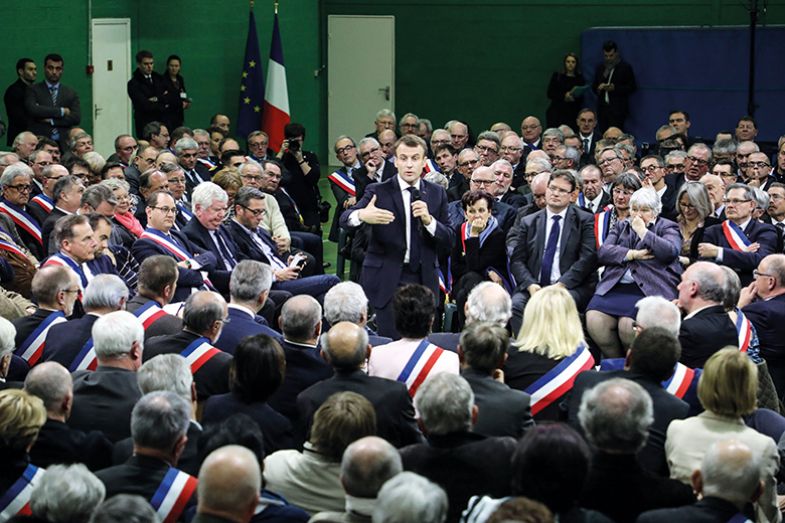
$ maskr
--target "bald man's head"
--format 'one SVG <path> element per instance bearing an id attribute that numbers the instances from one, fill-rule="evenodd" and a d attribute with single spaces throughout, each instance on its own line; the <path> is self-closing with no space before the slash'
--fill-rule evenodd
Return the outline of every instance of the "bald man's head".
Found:
<path id="1" fill-rule="evenodd" d="M 48 361 L 36 366 L 27 374 L 24 384 L 24 389 L 29 393 L 38 397 L 43 401 L 48 414 L 58 417 L 67 417 L 70 412 L 73 396 L 72 376 L 64 366 L 54 361 Z"/>
<path id="2" fill-rule="evenodd" d="M 198 513 L 225 517 L 233 521 L 249 521 L 257 506 L 261 484 L 261 471 L 256 457 L 249 449 L 236 445 L 228 445 L 213 451 L 204 461 L 199 472 L 198 497 Z"/>
<path id="3" fill-rule="evenodd" d="M 375 498 L 379 490 L 386 481 L 402 471 L 402 463 L 400 455 L 396 448 L 382 438 L 375 436 L 368 436 L 359 439 L 348 446 L 344 452 L 341 465 L 341 482 L 347 494 L 355 497 L 366 498 Z"/>
<path id="4" fill-rule="evenodd" d="M 321 337 L 322 350 L 330 364 L 336 369 L 351 370 L 358 368 L 362 365 L 369 353 L 368 332 L 362 327 L 350 322 L 339 322 Z"/>
<path id="5" fill-rule="evenodd" d="M 281 330 L 287 339 L 297 342 L 309 342 L 318 338 L 321 328 L 322 309 L 318 302 L 313 297 L 306 295 L 297 295 L 287 300 L 282 308 L 279 323 Z"/>

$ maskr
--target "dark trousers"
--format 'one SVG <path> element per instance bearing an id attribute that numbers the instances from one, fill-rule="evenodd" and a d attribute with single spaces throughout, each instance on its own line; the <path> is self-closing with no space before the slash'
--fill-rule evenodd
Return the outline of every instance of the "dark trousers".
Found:
<path id="1" fill-rule="evenodd" d="M 323 274 L 323 242 L 321 236 L 313 233 L 298 231 L 289 231 L 292 238 L 292 244 L 314 256 L 316 264 L 315 265 L 315 274 Z M 294 244 L 299 243 L 302 247 Z"/>
<path id="2" fill-rule="evenodd" d="M 393 301 L 392 297 L 383 307 L 375 309 L 377 332 L 380 336 L 388 337 L 397 340 L 402 338 L 395 327 L 393 305 Z M 404 265 L 398 287 L 408 284 L 422 284 L 422 277 L 420 271 L 410 271 L 406 265 Z"/>

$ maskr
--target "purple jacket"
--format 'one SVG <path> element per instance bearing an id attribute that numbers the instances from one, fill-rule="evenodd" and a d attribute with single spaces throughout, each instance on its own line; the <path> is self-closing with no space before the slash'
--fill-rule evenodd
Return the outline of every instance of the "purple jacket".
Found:
<path id="1" fill-rule="evenodd" d="M 681 234 L 677 224 L 659 216 L 641 241 L 627 220 L 618 222 L 609 233 L 605 243 L 598 250 L 598 263 L 606 266 L 601 280 L 596 289 L 596 294 L 604 295 L 620 281 L 626 270 L 630 270 L 635 281 L 645 296 L 661 296 L 669 300 L 677 297 L 676 287 L 679 283 L 682 270 L 678 258 L 682 242 Z M 648 249 L 655 257 L 650 260 L 624 261 L 629 249 Z"/>

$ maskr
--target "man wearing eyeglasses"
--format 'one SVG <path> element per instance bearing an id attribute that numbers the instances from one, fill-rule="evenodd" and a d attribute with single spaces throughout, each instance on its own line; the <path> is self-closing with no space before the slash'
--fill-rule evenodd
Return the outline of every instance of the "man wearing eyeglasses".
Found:
<path id="1" fill-rule="evenodd" d="M 722 223 L 708 227 L 704 235 L 704 241 L 698 245 L 699 256 L 732 268 L 737 272 L 743 285 L 748 285 L 753 279 L 753 271 L 763 258 L 775 251 L 777 243 L 777 233 L 773 226 L 754 220 L 752 214 L 757 205 L 750 187 L 746 185 L 737 183 L 727 186 L 724 201 L 727 219 Z"/>
<path id="2" fill-rule="evenodd" d="M 641 170 L 645 177 L 646 184 L 650 183 L 652 188 L 656 191 L 660 199 L 662 205 L 662 209 L 659 215 L 673 221 L 676 219 L 676 197 L 677 191 L 672 180 L 666 177 L 664 162 L 660 156 L 654 155 L 648 155 L 641 159 L 640 164 Z"/>
<path id="3" fill-rule="evenodd" d="M 472 172 L 469 187 L 469 191 L 484 191 L 495 197 L 497 186 L 497 178 L 492 167 L 480 166 Z M 515 220 L 516 211 L 512 206 L 502 202 L 495 201 L 491 213 L 496 219 L 500 227 L 505 233 L 509 231 Z M 448 203 L 447 209 L 448 219 L 450 227 L 454 229 L 459 227 L 467 220 L 462 207 L 461 199 Z"/>
<path id="4" fill-rule="evenodd" d="M 770 200 L 767 217 L 764 217 L 764 221 L 774 226 L 777 231 L 778 237 L 778 242 L 776 250 L 777 253 L 783 253 L 785 250 L 783 246 L 785 235 L 785 184 L 778 182 L 773 182 L 769 187 L 767 192 L 769 196 Z"/>
<path id="5" fill-rule="evenodd" d="M 394 176 L 397 172 L 395 166 L 386 160 L 384 151 L 379 142 L 375 138 L 369 137 L 365 137 L 359 143 L 359 158 L 361 165 L 352 171 L 352 178 L 355 188 L 355 201 L 361 199 L 366 187 L 372 183 L 380 183 Z M 343 212 L 343 208 L 335 214 L 339 216 Z"/>
<path id="6" fill-rule="evenodd" d="M 521 207 L 526 204 L 526 200 L 525 196 L 512 189 L 511 185 L 513 180 L 513 167 L 506 159 L 501 159 L 494 162 L 490 167 L 493 171 L 497 181 L 496 185 L 492 193 L 496 198 L 498 202 L 508 204 L 516 211 Z"/>
<path id="7" fill-rule="evenodd" d="M 199 173 L 197 169 L 197 159 L 198 145 L 191 137 L 183 137 L 176 142 L 175 149 L 178 164 L 183 168 L 186 180 L 186 192 L 189 198 L 195 187 L 201 183 L 210 179 L 210 175 L 207 172 Z"/>
<path id="8" fill-rule="evenodd" d="M 610 186 L 624 169 L 624 164 L 618 152 L 613 147 L 609 147 L 602 150 L 599 155 L 597 164 L 600 168 L 602 173 L 603 182 L 606 192 L 610 192 Z"/>
<path id="9" fill-rule="evenodd" d="M 0 186 L 3 195 L 0 201 L 0 212 L 6 214 L 13 220 L 22 241 L 34 256 L 40 260 L 44 257 L 44 248 L 43 235 L 40 222 L 30 213 L 27 205 L 31 195 L 33 172 L 31 168 L 24 163 L 18 162 L 6 168 L 0 178 Z"/>
<path id="10" fill-rule="evenodd" d="M 132 158 L 138 146 L 137 142 L 133 136 L 125 134 L 121 134 L 116 137 L 114 143 L 115 152 L 107 160 L 107 162 L 119 162 L 125 169 L 129 166 Z"/>
<path id="11" fill-rule="evenodd" d="M 141 196 L 140 191 L 140 180 L 141 174 L 155 165 L 155 161 L 159 152 L 158 148 L 148 145 L 143 145 L 138 147 L 132 157 L 130 165 L 125 170 L 125 176 L 126 180 L 129 184 L 130 188 L 129 192 L 134 195 Z"/>
<path id="12" fill-rule="evenodd" d="M 500 141 L 498 135 L 494 132 L 490 131 L 486 131 L 479 134 L 474 150 L 479 154 L 482 165 L 489 166 L 499 158 Z"/>
<path id="13" fill-rule="evenodd" d="M 762 259 L 754 273 L 754 282 L 742 290 L 738 304 L 744 314 L 754 325 L 760 341 L 761 355 L 766 361 L 774 383 L 780 398 L 785 397 L 785 254 L 772 254 Z"/>
<path id="14" fill-rule="evenodd" d="M 684 181 L 699 181 L 701 177 L 707 173 L 709 169 L 709 164 L 712 158 L 712 153 L 709 147 L 702 143 L 696 143 L 688 149 L 686 158 L 684 164 L 685 168 L 684 173 Z"/>
<path id="15" fill-rule="evenodd" d="M 747 179 L 746 183 L 752 186 L 758 187 L 766 192 L 771 185 L 776 179 L 772 174 L 770 161 L 766 153 L 760 152 L 752 152 L 747 159 L 747 169 L 746 171 Z"/>
<path id="16" fill-rule="evenodd" d="M 458 153 L 457 170 L 460 176 L 452 175 L 447 191 L 449 201 L 459 201 L 463 195 L 469 188 L 469 182 L 475 169 L 481 165 L 480 156 L 474 149 L 463 149 Z"/>

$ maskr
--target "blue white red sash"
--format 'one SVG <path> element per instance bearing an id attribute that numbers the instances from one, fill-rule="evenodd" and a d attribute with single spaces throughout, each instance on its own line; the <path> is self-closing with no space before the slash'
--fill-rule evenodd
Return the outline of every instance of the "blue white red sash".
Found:
<path id="1" fill-rule="evenodd" d="M 444 350 L 425 339 L 418 345 L 405 365 L 403 369 L 397 378 L 397 381 L 405 383 L 411 397 L 413 397 L 419 387 L 424 381 L 438 360 L 444 352 Z"/>
<path id="2" fill-rule="evenodd" d="M 424 168 L 421 176 L 423 177 L 429 173 L 434 171 L 437 172 L 441 172 L 440 168 L 438 166 L 434 161 L 430 159 L 426 159 Z"/>
<path id="3" fill-rule="evenodd" d="M 351 176 L 344 172 L 340 170 L 334 172 L 328 176 L 328 180 L 329 180 L 347 193 L 352 197 L 356 196 L 356 189 L 354 181 Z"/>
<path id="4" fill-rule="evenodd" d="M 153 495 L 150 501 L 151 506 L 154 508 L 162 523 L 173 523 L 177 521 L 181 515 L 186 505 L 193 495 L 198 485 L 198 479 L 184 472 L 172 467 L 167 473 L 156 491 Z"/>
<path id="5" fill-rule="evenodd" d="M 194 374 L 206 363 L 221 351 L 212 346 L 207 337 L 200 337 L 187 346 L 180 354 L 186 359 L 191 368 L 192 374 Z"/>
<path id="6" fill-rule="evenodd" d="M 38 205 L 42 209 L 48 214 L 51 213 L 54 207 L 54 201 L 46 195 L 42 193 L 30 199 L 29 203 Z"/>
<path id="7" fill-rule="evenodd" d="M 581 344 L 573 355 L 565 358 L 550 370 L 524 390 L 531 395 L 531 414 L 535 415 L 556 401 L 571 389 L 578 374 L 594 367 L 594 359 L 586 345 Z"/>
<path id="8" fill-rule="evenodd" d="M 92 336 L 86 342 L 69 367 L 69 372 L 74 372 L 84 370 L 88 370 L 93 371 L 97 368 L 98 360 L 94 349 Z"/>
<path id="9" fill-rule="evenodd" d="M 25 254 L 17 245 L 13 243 L 0 238 L 0 250 L 4 250 L 18 255 L 24 258 L 28 258 Z"/>
<path id="10" fill-rule="evenodd" d="M 151 228 L 147 228 L 140 237 L 140 239 L 149 239 L 167 251 L 180 261 L 184 261 L 189 259 L 193 256 L 184 250 L 170 239 L 163 232 Z"/>
<path id="11" fill-rule="evenodd" d="M 52 311 L 13 353 L 25 360 L 31 367 L 39 360 L 43 352 L 47 332 L 52 326 L 66 321 L 63 311 Z"/>
<path id="12" fill-rule="evenodd" d="M 735 310 L 737 317 L 735 324 L 738 337 L 738 347 L 741 352 L 747 352 L 753 337 L 752 330 L 752 324 L 739 308 L 735 308 Z"/>
<path id="13" fill-rule="evenodd" d="M 10 216 L 11 218 L 17 226 L 23 229 L 36 239 L 37 242 L 43 246 L 41 229 L 36 220 L 22 209 L 4 200 L 0 201 L 0 211 Z"/>
<path id="14" fill-rule="evenodd" d="M 56 265 L 69 267 L 72 270 L 80 277 L 80 281 L 83 289 L 87 288 L 88 282 L 88 278 L 82 266 L 69 257 L 59 253 L 57 253 L 49 257 L 43 264 L 44 267 L 49 266 Z"/>
<path id="15" fill-rule="evenodd" d="M 441 268 L 436 269 L 437 276 L 439 289 L 448 297 L 450 290 L 450 282 L 445 278 Z"/>
<path id="16" fill-rule="evenodd" d="M 597 248 L 600 248 L 604 243 L 609 231 L 613 208 L 609 205 L 594 216 L 594 230 Z"/>
<path id="17" fill-rule="evenodd" d="M 162 317 L 167 316 L 167 313 L 160 307 L 158 303 L 153 300 L 151 300 L 140 307 L 133 313 L 141 322 L 145 331 L 157 320 Z"/>
<path id="18" fill-rule="evenodd" d="M 751 242 L 740 227 L 729 219 L 722 222 L 722 231 L 728 243 L 733 250 L 741 252 L 747 252 Z"/>
<path id="19" fill-rule="evenodd" d="M 676 363 L 674 373 L 670 378 L 662 383 L 663 387 L 670 393 L 679 398 L 683 398 L 690 387 L 695 376 L 695 371 L 680 363 Z"/>
<path id="20" fill-rule="evenodd" d="M 178 201 L 176 204 L 177 209 L 186 219 L 186 221 L 190 221 L 193 217 L 193 213 L 192 212 L 187 206 L 184 202 Z"/>
<path id="21" fill-rule="evenodd" d="M 212 168 L 216 167 L 216 164 L 206 159 L 202 158 L 197 158 L 197 161 L 203 164 L 212 169 Z"/>
<path id="22" fill-rule="evenodd" d="M 27 467 L 20 478 L 5 492 L 0 500 L 0 521 L 6 521 L 16 515 L 31 515 L 29 503 L 31 493 L 46 471 L 31 464 Z"/>

